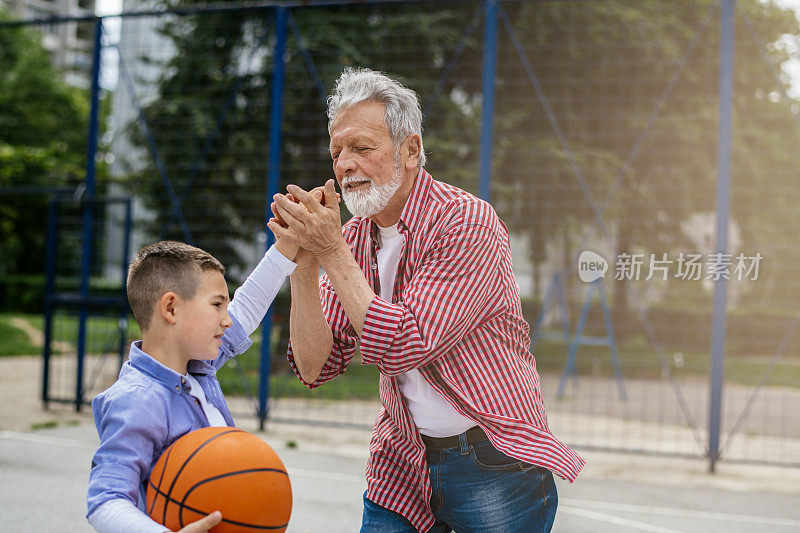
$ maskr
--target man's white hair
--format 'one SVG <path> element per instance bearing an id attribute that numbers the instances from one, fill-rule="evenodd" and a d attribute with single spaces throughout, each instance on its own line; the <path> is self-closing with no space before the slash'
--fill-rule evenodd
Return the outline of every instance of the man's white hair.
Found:
<path id="1" fill-rule="evenodd" d="M 399 147 L 408 135 L 415 134 L 422 136 L 422 112 L 420 103 L 416 93 L 380 72 L 365 68 L 346 67 L 337 80 L 333 93 L 327 98 L 328 130 L 330 134 L 332 124 L 340 111 L 365 101 L 376 101 L 385 105 L 385 120 L 395 148 Z M 424 149 L 421 144 L 419 163 L 420 169 L 426 161 Z"/>

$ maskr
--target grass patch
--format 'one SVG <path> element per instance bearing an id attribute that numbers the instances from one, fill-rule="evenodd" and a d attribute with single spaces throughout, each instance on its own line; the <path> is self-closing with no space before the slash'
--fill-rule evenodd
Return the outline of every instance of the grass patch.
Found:
<path id="1" fill-rule="evenodd" d="M 113 347 L 118 340 L 120 328 L 119 316 L 112 316 L 90 315 L 87 324 L 87 351 L 94 352 L 114 351 L 114 347 L 110 349 L 103 347 L 111 343 Z M 53 325 L 53 333 L 56 340 L 73 344 L 77 343 L 79 331 L 79 318 L 78 314 L 57 313 L 54 318 Z M 141 332 L 136 322 L 129 313 L 125 321 L 126 337 L 131 341 L 141 338 Z"/>
<path id="2" fill-rule="evenodd" d="M 372 365 L 362 365 L 356 355 L 347 368 L 346 372 L 320 387 L 310 390 L 292 373 L 285 357 L 274 357 L 269 384 L 269 393 L 272 398 L 291 397 L 300 397 L 312 399 L 347 400 L 370 400 L 378 398 L 379 374 L 377 368 Z M 259 374 L 260 350 L 258 342 L 246 352 L 228 363 L 217 373 L 224 395 L 257 395 Z"/>
<path id="3" fill-rule="evenodd" d="M 664 377 L 668 372 L 677 379 L 708 379 L 710 372 L 710 357 L 709 353 L 693 352 L 677 352 L 673 350 L 665 350 L 663 362 L 654 348 L 642 339 L 634 339 L 618 346 L 623 377 L 631 379 L 658 379 Z M 727 354 L 725 360 L 725 381 L 729 382 L 754 386 L 762 380 L 768 371 L 771 357 L 751 357 Z M 577 352 L 576 365 L 579 376 L 614 377 L 610 348 L 603 346 L 581 346 Z M 538 371 L 543 374 L 562 374 L 567 360 L 567 345 L 562 342 L 541 339 L 536 345 L 534 351 Z M 783 358 L 774 364 L 765 385 L 800 388 L 800 358 L 791 359 Z"/>
<path id="4" fill-rule="evenodd" d="M 285 358 L 281 355 L 273 358 L 269 395 L 274 398 L 291 397 L 337 400 L 372 400 L 378 397 L 378 371 L 374 365 L 362 365 L 357 354 L 344 374 L 313 390 L 306 388 L 289 369 Z M 708 353 L 699 353 L 666 351 L 663 365 L 654 348 L 643 339 L 634 338 L 618 346 L 623 379 L 661 379 L 666 376 L 666 367 L 675 379 L 708 379 L 710 368 Z M 218 374 L 225 395 L 257 395 L 259 374 L 260 349 L 257 342 L 248 352 L 229 362 Z M 758 359 L 751 357 L 726 356 L 725 379 L 729 382 L 753 386 L 761 380 L 769 366 L 769 358 Z M 609 348 L 600 346 L 581 346 L 576 357 L 578 376 L 615 378 Z M 540 340 L 533 349 L 540 374 L 559 375 L 563 372 L 567 358 L 567 344 L 558 341 Z M 775 364 L 766 385 L 800 388 L 800 360 L 783 360 Z"/>
<path id="5" fill-rule="evenodd" d="M 36 355 L 41 354 L 41 347 L 33 343 L 26 332 L 11 324 L 12 317 L 19 316 L 25 319 L 25 315 L 8 315 L 4 314 L 0 316 L 0 356 L 25 355 Z"/>
<path id="6" fill-rule="evenodd" d="M 38 430 L 45 429 L 54 428 L 58 426 L 58 421 L 46 421 L 48 422 L 35 423 L 30 425 L 30 430 Z"/>
<path id="7" fill-rule="evenodd" d="M 27 332 L 12 324 L 13 320 L 23 320 L 43 336 L 44 328 L 44 315 L 9 313 L 0 315 L 0 356 L 23 355 L 42 355 L 42 346 L 32 342 Z M 119 343 L 120 327 L 119 317 L 90 315 L 87 324 L 87 353 L 107 353 L 116 351 Z M 53 339 L 52 352 L 56 354 L 73 351 L 78 339 L 79 318 L 77 314 L 60 312 L 54 315 L 52 330 Z M 140 329 L 132 317 L 128 316 L 126 321 L 125 344 L 141 337 Z"/>

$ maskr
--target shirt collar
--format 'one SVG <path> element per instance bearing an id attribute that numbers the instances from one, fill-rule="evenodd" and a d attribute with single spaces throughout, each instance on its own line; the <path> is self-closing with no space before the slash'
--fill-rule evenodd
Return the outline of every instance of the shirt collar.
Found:
<path id="1" fill-rule="evenodd" d="M 409 196 L 402 210 L 398 226 L 399 231 L 407 230 L 414 234 L 421 223 L 427 202 L 429 198 L 429 192 L 433 178 L 422 167 L 416 176 L 415 181 Z M 369 218 L 368 220 L 370 234 L 374 242 L 378 242 L 378 236 L 379 232 L 377 224 Z"/>
<path id="2" fill-rule="evenodd" d="M 142 340 L 132 342 L 129 354 L 129 362 L 132 367 L 148 375 L 174 393 L 179 393 L 184 389 L 188 390 L 189 388 L 184 376 L 177 372 L 167 367 L 145 352 L 141 348 Z"/>

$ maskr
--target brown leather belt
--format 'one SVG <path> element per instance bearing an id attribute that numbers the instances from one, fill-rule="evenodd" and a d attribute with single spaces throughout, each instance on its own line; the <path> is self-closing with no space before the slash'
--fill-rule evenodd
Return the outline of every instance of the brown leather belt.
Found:
<path id="1" fill-rule="evenodd" d="M 425 435 L 421 435 L 423 441 L 427 449 L 445 449 L 458 447 L 460 446 L 459 435 L 444 437 L 432 437 Z M 488 440 L 488 437 L 485 433 L 479 426 L 475 426 L 465 432 L 468 444 L 476 444 Z"/>

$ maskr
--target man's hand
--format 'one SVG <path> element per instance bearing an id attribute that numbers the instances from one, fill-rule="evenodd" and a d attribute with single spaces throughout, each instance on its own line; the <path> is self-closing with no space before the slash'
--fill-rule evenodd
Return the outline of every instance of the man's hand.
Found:
<path id="1" fill-rule="evenodd" d="M 212 528 L 221 522 L 222 518 L 222 514 L 218 511 L 214 511 L 214 512 L 201 519 L 190 524 L 181 529 L 178 533 L 206 533 Z"/>
<path id="2" fill-rule="evenodd" d="M 325 195 L 325 185 L 314 188 L 310 191 L 312 195 L 320 201 L 321 205 L 325 206 L 328 200 Z M 288 226 L 281 216 L 277 213 L 275 207 L 276 205 L 274 201 L 270 206 L 273 213 L 274 217 L 270 219 L 275 221 L 281 226 L 285 228 Z M 296 203 L 300 203 L 299 199 L 294 198 L 290 193 L 285 196 Z M 341 200 L 341 196 L 337 192 L 335 196 L 337 205 Z"/>
<path id="3" fill-rule="evenodd" d="M 333 179 L 327 181 L 323 189 L 317 188 L 310 193 L 292 184 L 287 187 L 288 195 L 277 194 L 274 198 L 274 208 L 275 220 L 270 220 L 268 226 L 277 237 L 284 237 L 319 257 L 341 246 L 347 247 L 341 232 L 341 223 L 338 196 L 335 190 Z M 338 198 L 336 202 L 326 202 L 323 206 L 322 199 Z M 286 223 L 286 227 L 282 227 L 278 222 L 278 217 Z"/>

